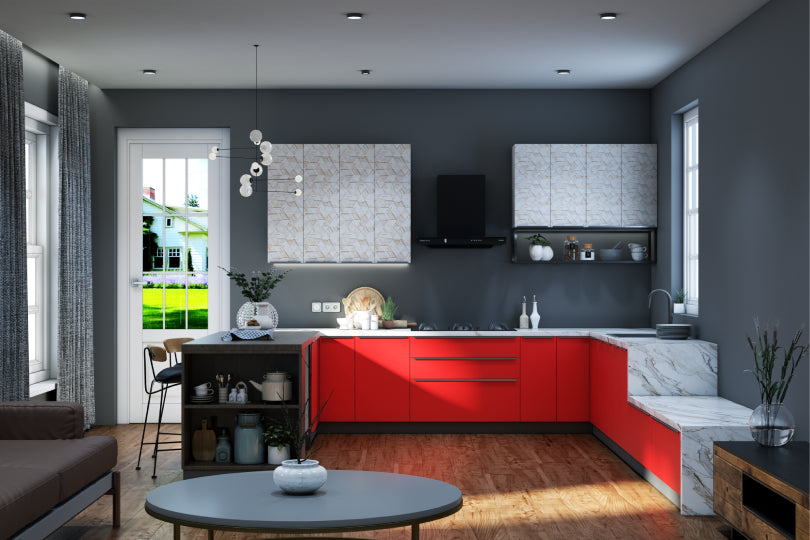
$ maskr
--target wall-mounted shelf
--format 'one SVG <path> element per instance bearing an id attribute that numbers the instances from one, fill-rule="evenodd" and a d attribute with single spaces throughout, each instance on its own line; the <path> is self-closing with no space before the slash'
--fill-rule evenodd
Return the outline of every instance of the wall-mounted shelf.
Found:
<path id="1" fill-rule="evenodd" d="M 513 227 L 512 258 L 513 263 L 545 265 L 550 264 L 563 264 L 602 265 L 606 264 L 645 265 L 656 262 L 657 253 L 656 228 L 640 227 L 570 227 Z M 580 247 L 585 243 L 592 243 L 595 254 L 595 261 L 567 261 L 564 257 L 564 244 L 567 235 L 574 235 L 580 243 Z M 538 232 L 543 235 L 550 241 L 554 254 L 553 258 L 548 261 L 535 261 L 530 258 L 528 237 Z M 599 250 L 614 247 L 618 242 L 622 242 L 622 258 L 618 260 L 600 260 Z M 647 247 L 648 258 L 639 261 L 633 260 L 627 247 L 627 243 L 636 243 Z"/>

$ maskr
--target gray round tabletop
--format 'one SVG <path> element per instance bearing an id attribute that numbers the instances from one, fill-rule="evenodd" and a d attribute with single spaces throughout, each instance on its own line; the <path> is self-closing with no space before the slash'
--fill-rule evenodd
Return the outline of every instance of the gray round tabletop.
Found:
<path id="1" fill-rule="evenodd" d="M 286 495 L 274 484 L 272 471 L 262 471 L 216 475 L 183 480 L 156 488 L 147 494 L 145 508 L 150 515 L 175 524 L 175 537 L 179 537 L 179 525 L 210 529 L 306 533 L 379 529 L 411 525 L 413 538 L 418 538 L 418 524 L 450 515 L 460 509 L 463 501 L 461 491 L 453 485 L 428 478 L 390 473 L 362 471 L 329 470 L 326 483 L 313 495 Z"/>

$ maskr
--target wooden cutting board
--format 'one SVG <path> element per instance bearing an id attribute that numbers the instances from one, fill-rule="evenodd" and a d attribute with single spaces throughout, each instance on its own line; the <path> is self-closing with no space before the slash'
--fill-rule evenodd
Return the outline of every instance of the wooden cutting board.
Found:
<path id="1" fill-rule="evenodd" d="M 196 461 L 213 461 L 215 456 L 216 442 L 216 437 L 213 430 L 207 428 L 208 418 L 202 420 L 202 425 L 201 429 L 195 431 L 192 438 L 192 455 Z"/>

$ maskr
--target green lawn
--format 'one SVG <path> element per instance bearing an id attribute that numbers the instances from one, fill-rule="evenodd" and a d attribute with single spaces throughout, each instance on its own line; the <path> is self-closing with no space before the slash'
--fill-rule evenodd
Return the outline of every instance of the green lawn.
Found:
<path id="1" fill-rule="evenodd" d="M 158 288 L 144 288 L 143 293 L 143 329 L 164 329 L 162 316 L 163 298 L 163 290 Z M 208 325 L 208 289 L 188 289 L 188 329 L 206 329 Z M 185 289 L 166 289 L 166 314 L 165 329 L 186 329 Z"/>

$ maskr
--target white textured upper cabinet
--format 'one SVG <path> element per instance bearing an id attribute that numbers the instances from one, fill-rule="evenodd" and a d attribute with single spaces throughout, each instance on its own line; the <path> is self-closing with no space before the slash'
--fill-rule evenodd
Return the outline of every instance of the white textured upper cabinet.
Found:
<path id="1" fill-rule="evenodd" d="M 586 222 L 587 226 L 601 226 L 620 227 L 622 223 L 622 150 L 620 145 L 609 144 L 588 144 L 587 149 L 587 169 Z"/>
<path id="2" fill-rule="evenodd" d="M 622 226 L 644 226 L 657 227 L 657 145 L 653 144 L 621 144 L 622 154 Z"/>
<path id="3" fill-rule="evenodd" d="M 586 144 L 550 144 L 551 167 L 550 184 L 550 202 L 551 226 L 564 226 L 581 225 L 586 222 L 586 196 L 587 192 L 586 179 Z"/>
<path id="4" fill-rule="evenodd" d="M 610 227 L 657 227 L 657 146 L 652 144 L 517 144 L 513 146 L 513 227 L 577 226 Z"/>
<path id="5" fill-rule="evenodd" d="M 550 187 L 551 163 L 550 144 L 515 144 L 513 148 L 513 226 L 551 226 Z"/>
<path id="6" fill-rule="evenodd" d="M 273 182 L 271 189 L 295 189 L 294 176 L 300 173 L 304 178 L 302 197 L 272 192 L 268 194 L 268 262 L 410 262 L 411 199 L 410 194 L 410 144 L 276 144 L 273 150 L 274 161 L 269 168 L 269 177 Z"/>

